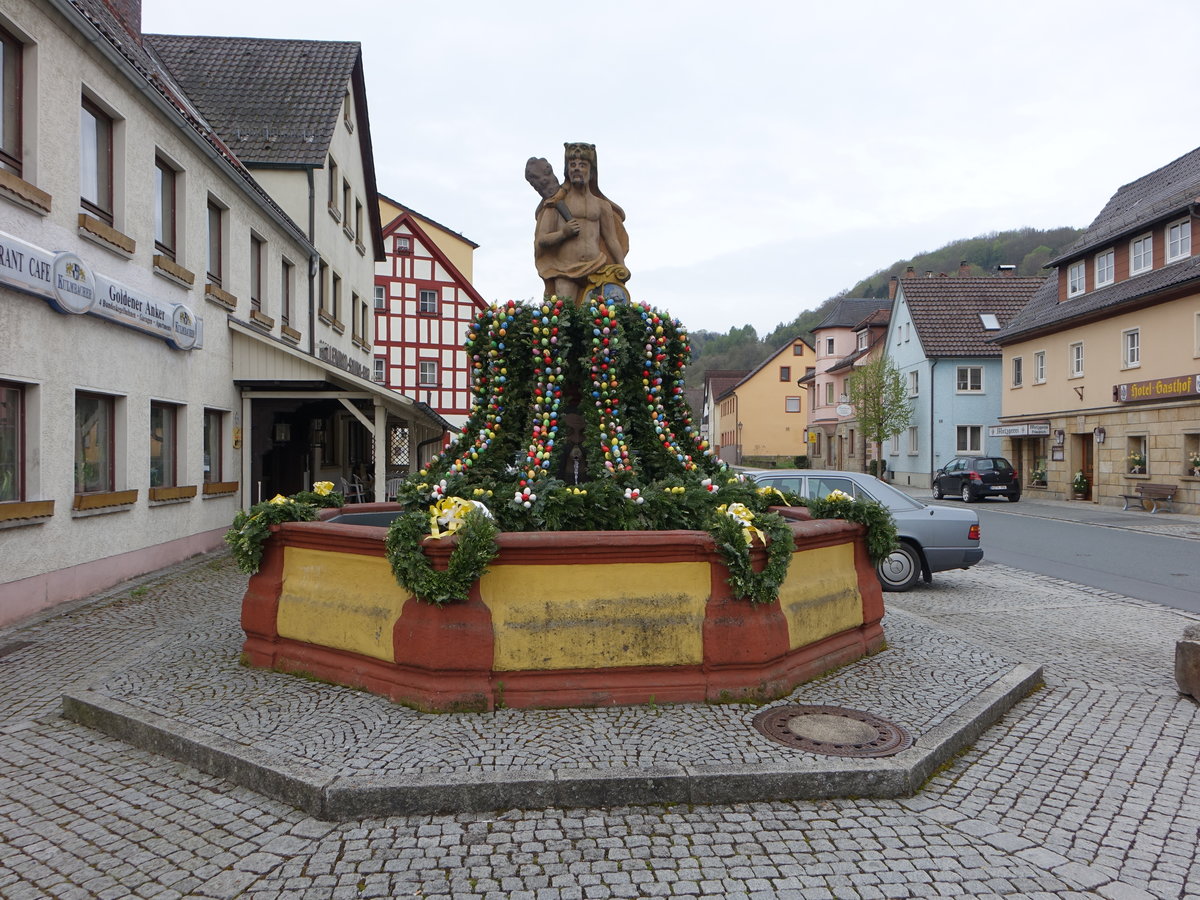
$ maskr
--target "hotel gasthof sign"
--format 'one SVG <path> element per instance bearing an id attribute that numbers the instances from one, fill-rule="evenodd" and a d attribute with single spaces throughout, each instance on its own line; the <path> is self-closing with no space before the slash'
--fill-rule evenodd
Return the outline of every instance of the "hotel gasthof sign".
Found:
<path id="1" fill-rule="evenodd" d="M 1113 389 L 1113 398 L 1115 402 L 1132 402 L 1175 399 L 1200 395 L 1200 374 L 1170 377 L 1116 385 Z"/>

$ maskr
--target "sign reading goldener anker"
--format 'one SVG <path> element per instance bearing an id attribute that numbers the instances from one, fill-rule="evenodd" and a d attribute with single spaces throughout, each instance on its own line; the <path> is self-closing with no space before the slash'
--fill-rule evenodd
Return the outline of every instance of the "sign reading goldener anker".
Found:
<path id="1" fill-rule="evenodd" d="M 1115 385 L 1113 389 L 1113 401 L 1118 402 L 1133 402 L 1157 400 L 1167 400 L 1200 395 L 1200 374 L 1191 374 Z"/>

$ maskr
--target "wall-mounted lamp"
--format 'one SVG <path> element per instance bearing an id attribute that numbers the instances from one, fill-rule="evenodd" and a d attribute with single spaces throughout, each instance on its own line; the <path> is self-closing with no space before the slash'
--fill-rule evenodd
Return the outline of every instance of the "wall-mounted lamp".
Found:
<path id="1" fill-rule="evenodd" d="M 277 443 L 286 443 L 291 441 L 291 430 L 290 423 L 284 422 L 279 422 L 274 425 L 273 432 L 273 440 Z"/>
<path id="2" fill-rule="evenodd" d="M 1055 445 L 1060 446 L 1064 445 L 1065 436 L 1065 432 L 1062 430 L 1055 430 L 1054 435 Z"/>
<path id="3" fill-rule="evenodd" d="M 1098 427 L 1094 429 L 1095 441 L 1100 444 L 1104 443 L 1106 439 L 1106 430 L 1102 427 Z"/>

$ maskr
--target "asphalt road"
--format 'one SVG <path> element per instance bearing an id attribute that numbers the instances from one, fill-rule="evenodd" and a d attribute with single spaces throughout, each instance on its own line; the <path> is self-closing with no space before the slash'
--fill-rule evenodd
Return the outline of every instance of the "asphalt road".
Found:
<path id="1" fill-rule="evenodd" d="M 1193 540 L 1094 525 L 1034 517 L 1007 510 L 1005 502 L 987 501 L 970 505 L 980 516 L 986 561 L 991 561 L 1200 614 L 1200 544 Z"/>

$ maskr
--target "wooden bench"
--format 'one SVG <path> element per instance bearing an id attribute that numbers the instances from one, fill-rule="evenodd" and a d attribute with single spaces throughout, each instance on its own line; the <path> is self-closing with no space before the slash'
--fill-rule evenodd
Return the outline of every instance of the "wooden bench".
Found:
<path id="1" fill-rule="evenodd" d="M 1124 501 L 1123 509 L 1128 510 L 1130 501 L 1139 501 L 1140 506 L 1144 509 L 1144 501 L 1150 501 L 1152 505 L 1151 512 L 1157 513 L 1160 503 L 1164 504 L 1169 512 L 1178 486 L 1168 484 L 1148 483 L 1138 483 L 1133 494 L 1121 494 Z"/>

